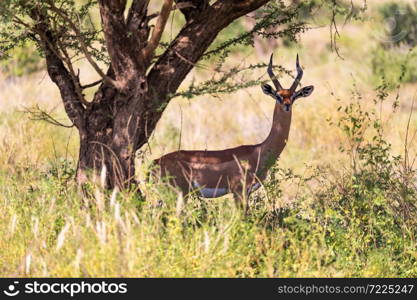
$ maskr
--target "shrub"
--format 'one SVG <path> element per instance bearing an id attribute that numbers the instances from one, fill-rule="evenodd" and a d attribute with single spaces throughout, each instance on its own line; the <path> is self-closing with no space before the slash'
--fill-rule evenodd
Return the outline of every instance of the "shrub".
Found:
<path id="1" fill-rule="evenodd" d="M 380 113 L 375 110 L 366 111 L 361 102 L 360 94 L 356 93 L 355 98 L 359 100 L 339 109 L 345 113 L 336 124 L 344 134 L 346 142 L 340 149 L 344 153 L 348 154 L 351 162 L 349 167 L 331 176 L 327 173 L 319 182 L 327 182 L 320 192 L 316 193 L 317 204 L 314 211 L 315 221 L 322 223 L 326 230 L 326 241 L 328 246 L 353 256 L 380 251 L 398 260 L 414 245 L 409 244 L 404 232 L 409 232 L 413 237 L 416 233 L 417 203 L 417 188 L 414 183 L 417 179 L 417 173 L 408 163 L 406 158 L 399 156 L 393 156 L 390 143 L 384 139 L 384 129 L 380 117 Z M 386 85 L 381 85 L 377 90 L 377 96 L 374 102 L 376 107 L 380 107 L 388 95 Z"/>
<path id="2" fill-rule="evenodd" d="M 379 79 L 383 77 L 391 88 L 395 87 L 401 83 L 412 83 L 417 81 L 417 54 L 414 49 L 405 53 L 394 48 L 390 49 L 376 48 L 373 53 L 371 64 L 374 76 Z"/>
<path id="3" fill-rule="evenodd" d="M 379 10 L 381 15 L 387 23 L 387 36 L 391 44 L 397 46 L 403 44 L 413 47 L 417 45 L 417 10 L 410 4 L 392 2 L 382 6 Z"/>

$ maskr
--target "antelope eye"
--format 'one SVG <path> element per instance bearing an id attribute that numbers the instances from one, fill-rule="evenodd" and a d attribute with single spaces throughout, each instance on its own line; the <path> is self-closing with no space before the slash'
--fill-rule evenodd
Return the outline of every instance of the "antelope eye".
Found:
<path id="1" fill-rule="evenodd" d="M 280 94 L 276 92 L 275 94 L 275 98 L 278 102 L 283 103 L 284 100 Z"/>

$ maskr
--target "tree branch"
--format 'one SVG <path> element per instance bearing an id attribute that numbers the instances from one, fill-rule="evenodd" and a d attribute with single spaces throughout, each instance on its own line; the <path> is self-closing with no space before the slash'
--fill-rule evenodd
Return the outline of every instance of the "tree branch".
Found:
<path id="1" fill-rule="evenodd" d="M 84 114 L 85 110 L 80 99 L 76 91 L 76 88 L 73 79 L 71 75 L 65 66 L 62 57 L 60 56 L 56 41 L 49 26 L 46 16 L 41 11 L 36 8 L 31 8 L 31 18 L 36 22 L 33 29 L 40 37 L 45 55 L 48 73 L 51 79 L 59 88 L 66 112 L 72 123 L 79 129 L 82 134 L 85 128 Z"/>
<path id="2" fill-rule="evenodd" d="M 146 46 L 142 51 L 142 57 L 146 65 L 148 65 L 152 59 L 155 51 L 158 46 L 160 41 L 168 19 L 173 5 L 173 0 L 165 0 L 162 6 L 161 10 L 151 37 Z"/>
<path id="3" fill-rule="evenodd" d="M 72 61 L 68 53 L 68 52 L 59 40 L 58 39 L 57 43 L 63 54 L 63 57 L 61 58 L 66 64 L 76 89 L 76 92 L 79 98 L 84 106 L 88 106 L 89 104 L 86 100 L 82 92 L 79 76 L 79 74 L 76 74 L 73 67 Z"/>
<path id="4" fill-rule="evenodd" d="M 134 31 L 138 29 L 143 21 L 146 17 L 147 9 L 149 4 L 149 0 L 133 0 L 133 1 L 129 10 L 128 16 L 127 19 L 127 26 L 129 30 L 133 32 Z"/>
<path id="5" fill-rule="evenodd" d="M 102 83 L 104 81 L 102 80 L 98 80 L 94 82 L 89 84 L 83 85 L 82 84 L 81 89 L 84 89 L 82 90 L 90 88 Z"/>
<path id="6" fill-rule="evenodd" d="M 175 5 L 174 4 L 170 11 L 174 11 L 179 9 L 180 11 L 185 9 L 192 8 L 196 8 L 196 7 L 191 1 L 187 1 L 185 2 L 181 2 Z M 158 12 L 147 16 L 147 20 L 150 20 L 159 16 L 160 14 L 160 12 Z"/>
<path id="7" fill-rule="evenodd" d="M 63 127 L 66 128 L 70 128 L 74 127 L 74 124 L 70 125 L 67 125 L 61 122 L 55 118 L 49 113 L 47 111 L 43 110 L 37 105 L 33 108 L 27 108 L 22 112 L 29 114 L 29 118 L 34 121 L 44 121 L 55 126 Z"/>
<path id="8" fill-rule="evenodd" d="M 112 67 L 116 78 L 117 84 L 120 89 L 126 88 L 128 84 L 134 81 L 139 77 L 138 74 L 145 73 L 145 66 L 139 59 L 140 50 L 138 49 L 140 42 L 137 35 L 130 32 L 124 17 L 124 12 L 126 5 L 126 0 L 117 0 L 113 1 L 103 0 L 99 0 L 101 20 L 107 47 L 111 62 Z"/>
<path id="9" fill-rule="evenodd" d="M 57 14 L 66 22 L 67 22 L 70 27 L 74 32 L 74 33 L 87 60 L 97 73 L 106 81 L 114 85 L 115 86 L 117 86 L 117 83 L 111 78 L 107 77 L 105 73 L 100 68 L 94 60 L 91 55 L 85 42 L 81 32 L 71 19 L 61 10 L 54 5 L 53 1 L 49 0 L 46 2 L 49 4 L 51 11 L 55 12 Z"/>
<path id="10" fill-rule="evenodd" d="M 187 22 L 189 22 L 196 17 L 199 13 L 205 9 L 206 9 L 209 4 L 209 0 L 175 0 L 177 6 L 183 14 Z M 185 5 L 187 4 L 192 4 L 190 5 Z"/>
<path id="11" fill-rule="evenodd" d="M 129 34 L 135 35 L 138 44 L 136 45 L 138 49 L 142 49 L 145 45 L 149 37 L 150 28 L 148 25 L 149 20 L 147 17 L 147 10 L 150 0 L 133 0 L 131 7 L 130 7 L 126 23 Z"/>

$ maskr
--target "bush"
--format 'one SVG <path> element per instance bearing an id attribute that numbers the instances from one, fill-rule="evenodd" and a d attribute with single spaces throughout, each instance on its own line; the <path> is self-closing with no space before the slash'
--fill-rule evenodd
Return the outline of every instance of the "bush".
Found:
<path id="1" fill-rule="evenodd" d="M 374 50 L 371 64 L 374 76 L 379 79 L 383 77 L 391 88 L 395 87 L 401 83 L 410 83 L 417 82 L 417 54 L 415 50 L 411 50 L 405 53 L 394 48 L 390 49 L 377 48 Z"/>
<path id="2" fill-rule="evenodd" d="M 0 62 L 0 70 L 8 76 L 21 76 L 31 74 L 38 71 L 42 70 L 44 68 L 44 64 L 35 47 L 35 46 L 30 43 L 26 43 L 20 47 L 16 47 L 13 51 L 10 56 L 1 61 Z"/>
<path id="3" fill-rule="evenodd" d="M 384 132 L 378 111 L 365 111 L 360 100 L 345 107 L 339 107 L 345 114 L 337 123 L 347 139 L 345 145 L 339 149 L 350 156 L 351 166 L 332 178 L 326 177 L 327 181 L 332 183 L 325 186 L 321 192 L 317 194 L 318 204 L 315 211 L 317 221 L 327 225 L 328 237 L 328 243 L 334 247 L 345 247 L 346 251 L 354 255 L 366 252 L 379 251 L 386 251 L 396 259 L 400 259 L 411 246 L 403 234 L 405 230 L 409 230 L 412 235 L 416 234 L 417 205 L 416 207 L 417 191 L 414 183 L 417 179 L 417 173 L 408 163 L 406 158 L 392 155 L 391 146 L 384 138 Z M 388 96 L 386 84 L 377 88 L 377 97 L 374 101 L 377 108 Z M 358 93 L 355 98 L 361 97 Z"/>

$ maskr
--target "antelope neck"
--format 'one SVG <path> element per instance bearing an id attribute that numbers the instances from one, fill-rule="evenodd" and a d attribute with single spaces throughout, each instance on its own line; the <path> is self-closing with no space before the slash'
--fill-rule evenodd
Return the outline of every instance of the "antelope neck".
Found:
<path id="1" fill-rule="evenodd" d="M 288 139 L 291 121 L 292 111 L 291 109 L 289 112 L 284 111 L 280 104 L 275 105 L 271 131 L 265 140 L 260 144 L 261 148 L 261 156 L 270 159 L 277 158 L 282 151 L 286 144 Z"/>

